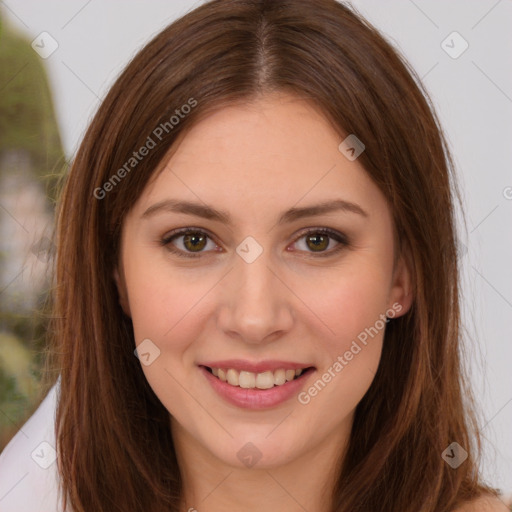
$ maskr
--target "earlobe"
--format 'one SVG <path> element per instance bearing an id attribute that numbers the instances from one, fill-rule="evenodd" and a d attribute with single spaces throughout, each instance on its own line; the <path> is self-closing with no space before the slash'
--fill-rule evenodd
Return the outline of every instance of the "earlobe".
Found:
<path id="1" fill-rule="evenodd" d="M 130 311 L 125 280 L 123 275 L 120 273 L 117 267 L 114 270 L 113 275 L 116 285 L 118 291 L 119 299 L 119 303 L 122 307 L 123 311 L 127 316 L 131 316 Z"/>
<path id="2" fill-rule="evenodd" d="M 410 310 L 413 300 L 412 271 L 412 262 L 408 248 L 404 247 L 395 267 L 392 286 L 390 296 L 389 307 L 393 307 L 393 304 L 399 304 L 401 307 L 396 317 L 402 316 Z"/>

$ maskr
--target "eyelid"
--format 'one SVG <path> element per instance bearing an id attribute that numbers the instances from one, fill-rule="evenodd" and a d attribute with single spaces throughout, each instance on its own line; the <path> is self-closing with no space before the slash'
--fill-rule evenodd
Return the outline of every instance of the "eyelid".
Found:
<path id="1" fill-rule="evenodd" d="M 167 241 L 179 235 L 185 235 L 189 233 L 202 233 L 208 235 L 209 239 L 215 240 L 215 236 L 211 234 L 211 233 L 208 229 L 192 226 L 182 228 L 178 228 L 166 233 L 162 238 L 162 242 Z"/>
<path id="2" fill-rule="evenodd" d="M 297 235 L 294 239 L 294 242 L 306 235 L 310 233 L 318 233 L 330 235 L 333 239 L 339 238 L 343 242 L 348 244 L 348 237 L 344 233 L 339 231 L 332 228 L 324 227 L 316 226 L 318 227 L 310 227 L 302 229 Z"/>

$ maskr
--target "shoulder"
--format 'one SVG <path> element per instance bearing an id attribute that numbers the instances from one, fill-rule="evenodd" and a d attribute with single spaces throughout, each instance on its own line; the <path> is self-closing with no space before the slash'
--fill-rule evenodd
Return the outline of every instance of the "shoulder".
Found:
<path id="1" fill-rule="evenodd" d="M 453 511 L 454 512 L 509 512 L 510 510 L 503 501 L 493 496 L 483 496 L 465 504 Z"/>

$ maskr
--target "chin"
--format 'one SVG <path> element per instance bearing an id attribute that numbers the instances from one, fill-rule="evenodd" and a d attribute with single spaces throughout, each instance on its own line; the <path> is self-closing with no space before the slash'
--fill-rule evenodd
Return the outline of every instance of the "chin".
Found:
<path id="1" fill-rule="evenodd" d="M 265 438 L 272 429 L 265 428 L 265 433 L 259 436 L 255 434 L 254 427 L 244 435 L 238 435 L 233 438 L 221 443 L 206 447 L 216 458 L 222 461 L 226 464 L 241 469 L 272 469 L 284 465 L 288 463 L 298 456 L 299 447 L 289 435 L 285 436 L 286 432 L 284 431 L 279 434 L 270 434 L 270 437 Z"/>

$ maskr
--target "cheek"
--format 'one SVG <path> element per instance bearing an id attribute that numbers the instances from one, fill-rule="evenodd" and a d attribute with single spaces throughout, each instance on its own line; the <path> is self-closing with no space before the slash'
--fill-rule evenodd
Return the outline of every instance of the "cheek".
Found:
<path id="1" fill-rule="evenodd" d="M 370 387 L 379 366 L 386 324 L 385 316 L 387 305 L 387 282 L 376 266 L 374 272 L 369 271 L 362 275 L 356 272 L 350 275 L 343 275 L 337 286 L 333 286 L 323 294 L 315 293 L 318 315 L 329 328 L 331 334 L 322 338 L 318 343 L 322 364 L 315 379 L 298 395 L 298 402 L 304 406 L 304 414 L 316 416 L 321 419 L 322 427 L 326 431 L 334 427 L 352 412 Z"/>
<path id="2" fill-rule="evenodd" d="M 179 349 L 179 340 L 176 334 L 180 333 L 179 339 L 183 338 L 183 330 L 191 328 L 198 323 L 191 321 L 201 308 L 201 304 L 207 295 L 209 289 L 215 284 L 212 279 L 205 278 L 192 269 L 171 269 L 170 265 L 163 254 L 151 255 L 151 251 L 133 251 L 126 259 L 124 265 L 130 308 L 136 343 L 146 338 L 154 339 L 156 343 L 166 349 L 170 348 Z M 171 346 L 170 340 L 174 341 Z"/>
<path id="3" fill-rule="evenodd" d="M 149 362 L 139 355 L 145 377 L 155 393 L 171 414 L 181 414 L 190 407 L 190 395 L 183 390 L 190 387 L 187 370 L 193 365 L 193 355 L 194 340 L 199 339 L 203 326 L 198 319 L 198 315 L 207 302 L 207 293 L 214 283 L 209 283 L 193 277 L 193 273 L 176 271 L 170 272 L 168 266 L 141 260 L 133 259 L 125 265 L 125 270 L 135 342 L 137 346 L 144 347 L 140 353 L 150 353 Z"/>
<path id="4" fill-rule="evenodd" d="M 358 339 L 364 339 L 364 334 L 377 324 L 378 331 L 382 330 L 381 316 L 386 313 L 389 290 L 389 277 L 384 267 L 375 261 L 368 261 L 363 264 L 353 265 L 337 272 L 332 272 L 324 278 L 316 279 L 314 288 L 304 282 L 305 286 L 296 293 L 303 297 L 307 297 L 307 302 L 315 314 L 327 328 L 322 331 L 330 334 L 323 339 L 322 346 L 332 359 L 349 349 L 352 341 Z"/>

